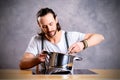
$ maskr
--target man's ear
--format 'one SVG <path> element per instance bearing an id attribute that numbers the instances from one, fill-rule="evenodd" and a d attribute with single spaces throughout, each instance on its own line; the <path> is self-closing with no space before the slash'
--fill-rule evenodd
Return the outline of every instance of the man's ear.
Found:
<path id="1" fill-rule="evenodd" d="M 40 18 L 41 17 L 38 17 L 37 21 L 39 28 L 40 26 L 40 22 L 39 24 Z"/>
<path id="2" fill-rule="evenodd" d="M 58 18 L 56 16 L 55 21 L 56 19 L 56 23 L 58 23 Z"/>

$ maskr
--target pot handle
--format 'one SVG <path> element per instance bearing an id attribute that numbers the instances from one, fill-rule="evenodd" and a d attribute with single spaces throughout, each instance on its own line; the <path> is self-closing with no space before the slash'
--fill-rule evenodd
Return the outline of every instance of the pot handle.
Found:
<path id="1" fill-rule="evenodd" d="M 74 60 L 77 61 L 82 61 L 84 59 L 81 57 L 75 57 Z"/>
<path id="2" fill-rule="evenodd" d="M 49 53 L 50 52 L 44 51 L 43 50 L 43 54 L 47 54 L 47 56 L 44 63 L 45 71 L 46 71 L 48 70 L 49 66 L 49 60 L 48 56 L 50 56 Z M 45 73 L 46 73 L 46 72 L 45 72 Z"/>

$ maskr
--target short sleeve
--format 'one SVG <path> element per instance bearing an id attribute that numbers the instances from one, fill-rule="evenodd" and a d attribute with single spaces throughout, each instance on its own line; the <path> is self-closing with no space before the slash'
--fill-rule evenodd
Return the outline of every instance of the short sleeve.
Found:
<path id="1" fill-rule="evenodd" d="M 78 33 L 78 41 L 80 41 L 84 40 L 85 34 L 85 33 L 76 32 Z"/>
<path id="2" fill-rule="evenodd" d="M 71 42 L 83 41 L 82 40 L 84 39 L 85 35 L 85 33 L 77 32 L 68 32 L 68 37 Z"/>
<path id="3" fill-rule="evenodd" d="M 35 37 L 34 35 L 31 39 L 25 52 L 28 52 L 33 54 L 36 55 L 38 54 L 37 46 L 37 42 L 35 38 Z"/>

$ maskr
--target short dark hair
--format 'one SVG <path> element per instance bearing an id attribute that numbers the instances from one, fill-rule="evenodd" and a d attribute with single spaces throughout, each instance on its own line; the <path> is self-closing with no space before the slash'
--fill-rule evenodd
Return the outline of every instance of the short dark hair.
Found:
<path id="1" fill-rule="evenodd" d="M 36 17 L 37 15 L 37 21 L 39 25 L 38 18 L 39 17 L 41 17 L 47 15 L 49 13 L 51 13 L 53 15 L 54 19 L 56 19 L 56 15 L 57 16 L 53 10 L 49 8 L 41 8 L 37 13 Z M 57 26 L 57 30 L 60 31 L 61 29 L 61 27 L 58 21 Z"/>

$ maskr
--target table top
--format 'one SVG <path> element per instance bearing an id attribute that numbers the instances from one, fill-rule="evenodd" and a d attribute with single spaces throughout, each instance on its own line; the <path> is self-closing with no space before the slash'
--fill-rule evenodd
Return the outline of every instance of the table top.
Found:
<path id="1" fill-rule="evenodd" d="M 120 80 L 120 69 L 89 69 L 92 71 L 98 74 L 81 74 L 67 75 L 45 75 L 41 74 L 33 75 L 31 70 L 26 70 L 12 69 L 0 69 L 0 78 L 1 80 L 4 79 L 21 79 L 19 80 L 23 79 L 27 79 L 31 80 L 30 79 L 34 80 L 32 79 L 47 80 L 81 80 L 79 79 L 86 80 L 106 80 L 104 79 L 110 80 L 108 79 L 112 80 L 110 79 L 114 80 L 115 79 Z"/>

